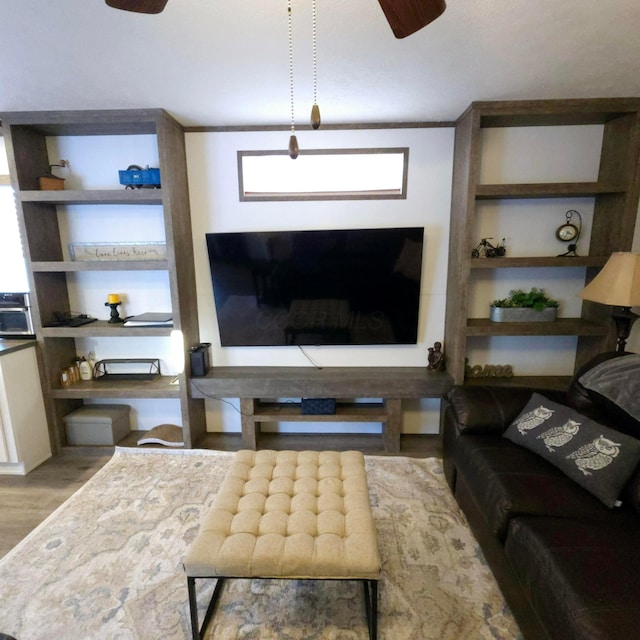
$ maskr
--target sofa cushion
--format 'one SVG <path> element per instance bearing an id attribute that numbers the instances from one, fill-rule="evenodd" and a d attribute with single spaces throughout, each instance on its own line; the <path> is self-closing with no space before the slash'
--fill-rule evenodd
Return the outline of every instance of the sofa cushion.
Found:
<path id="1" fill-rule="evenodd" d="M 561 400 L 549 395 L 551 399 L 559 401 L 604 424 L 612 425 L 607 416 L 599 407 L 595 405 L 587 390 L 579 381 L 582 376 L 592 368 L 603 362 L 625 355 L 625 352 L 619 352 L 604 352 L 594 357 L 580 367 L 578 369 L 573 376 L 566 393 L 565 399 Z M 546 395 L 544 391 L 541 392 Z"/>
<path id="2" fill-rule="evenodd" d="M 530 400 L 519 415 L 504 433 L 505 438 L 538 454 L 557 467 L 573 480 L 599 498 L 605 505 L 612 507 L 616 504 L 623 488 L 640 462 L 640 441 L 594 421 L 567 406 L 553 402 L 540 394 L 533 393 Z"/>
<path id="3" fill-rule="evenodd" d="M 640 354 L 628 354 L 602 362 L 582 374 L 579 379 L 579 383 L 586 389 L 590 399 L 601 409 L 611 414 L 630 435 L 640 438 Z"/>
<path id="4" fill-rule="evenodd" d="M 512 519 L 505 544 L 505 552 L 528 596 L 554 640 L 587 639 L 627 640 L 638 636 L 638 603 L 640 599 L 640 547 L 637 542 L 640 537 L 640 523 L 610 521 L 598 523 L 591 523 L 555 518 L 536 518 L 525 517 Z"/>
<path id="5" fill-rule="evenodd" d="M 596 520 L 610 517 L 611 512 L 602 503 L 571 480 L 554 466 L 535 454 L 501 437 L 474 435 L 464 435 L 458 439 L 454 456 L 459 481 L 464 482 L 482 514 L 490 531 L 500 539 L 504 539 L 510 519 L 519 515 L 551 515 Z"/>

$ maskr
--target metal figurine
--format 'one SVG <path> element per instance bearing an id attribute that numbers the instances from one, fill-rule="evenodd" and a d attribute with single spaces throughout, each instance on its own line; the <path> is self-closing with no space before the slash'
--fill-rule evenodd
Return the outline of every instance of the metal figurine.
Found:
<path id="1" fill-rule="evenodd" d="M 431 370 L 443 371 L 445 367 L 445 357 L 442 351 L 442 346 L 441 342 L 435 342 L 433 347 L 428 347 L 428 369 Z"/>
<path id="2" fill-rule="evenodd" d="M 496 247 L 488 241 L 494 238 L 483 238 L 477 246 L 477 247 L 472 250 L 471 257 L 474 258 L 478 258 L 482 257 L 485 258 L 504 257 L 506 254 L 505 239 L 504 237 Z"/>

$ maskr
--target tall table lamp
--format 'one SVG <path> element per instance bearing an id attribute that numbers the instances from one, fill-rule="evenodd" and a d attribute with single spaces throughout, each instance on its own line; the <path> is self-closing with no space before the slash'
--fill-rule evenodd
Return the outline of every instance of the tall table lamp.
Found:
<path id="1" fill-rule="evenodd" d="M 578 295 L 585 300 L 613 306 L 612 317 L 616 325 L 618 338 L 617 349 L 620 352 L 624 351 L 633 324 L 639 316 L 631 311 L 631 307 L 640 305 L 640 254 L 628 252 L 614 252 L 598 274 Z"/>

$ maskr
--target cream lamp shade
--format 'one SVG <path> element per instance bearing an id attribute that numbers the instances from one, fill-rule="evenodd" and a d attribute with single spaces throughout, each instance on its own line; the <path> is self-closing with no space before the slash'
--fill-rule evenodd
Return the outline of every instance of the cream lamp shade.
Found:
<path id="1" fill-rule="evenodd" d="M 627 307 L 640 305 L 640 254 L 625 252 L 617 252 L 612 254 L 598 275 L 578 294 L 583 299 L 609 305 Z"/>
<path id="2" fill-rule="evenodd" d="M 612 254 L 598 275 L 579 293 L 580 297 L 586 300 L 613 306 L 612 317 L 616 325 L 618 341 L 617 348 L 619 352 L 625 351 L 626 341 L 630 334 L 631 328 L 638 316 L 631 311 L 631 307 L 640 305 L 640 254 L 625 252 L 617 252 Z"/>

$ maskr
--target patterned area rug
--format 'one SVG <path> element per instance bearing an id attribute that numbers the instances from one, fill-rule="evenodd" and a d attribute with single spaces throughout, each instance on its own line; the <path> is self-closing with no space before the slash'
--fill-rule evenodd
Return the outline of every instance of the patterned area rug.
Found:
<path id="1" fill-rule="evenodd" d="M 0 562 L 0 631 L 22 640 L 46 639 L 181 640 L 191 637 L 186 582 L 181 561 L 198 528 L 199 519 L 211 503 L 233 454 L 208 451 L 122 449 L 86 484 Z M 383 567 L 379 604 L 379 640 L 512 640 L 522 637 L 471 533 L 446 484 L 440 460 L 366 456 L 366 466 Z M 362 588 L 360 583 L 324 581 L 228 580 L 206 638 L 278 640 L 354 640 L 367 638 Z M 199 597 L 204 607 L 212 585 L 203 584 Z"/>

